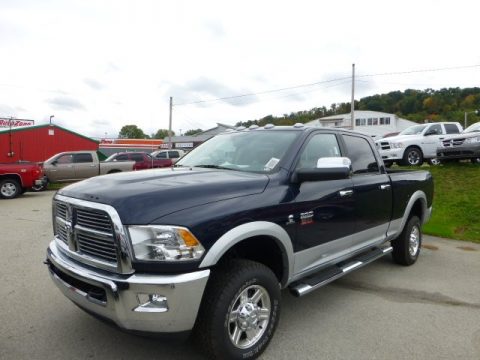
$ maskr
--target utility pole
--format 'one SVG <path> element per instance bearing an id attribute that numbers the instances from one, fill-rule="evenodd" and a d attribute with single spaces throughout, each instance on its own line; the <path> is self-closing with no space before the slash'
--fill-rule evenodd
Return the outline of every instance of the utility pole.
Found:
<path id="1" fill-rule="evenodd" d="M 168 147 L 170 150 L 172 147 L 171 137 L 172 133 L 172 113 L 173 103 L 173 99 L 174 98 L 170 97 L 169 110 L 169 127 L 168 134 L 169 138 Z"/>
<path id="2" fill-rule="evenodd" d="M 355 64 L 352 64 L 352 85 L 351 104 L 351 127 L 353 131 L 355 128 L 354 104 L 354 97 L 355 79 Z"/>

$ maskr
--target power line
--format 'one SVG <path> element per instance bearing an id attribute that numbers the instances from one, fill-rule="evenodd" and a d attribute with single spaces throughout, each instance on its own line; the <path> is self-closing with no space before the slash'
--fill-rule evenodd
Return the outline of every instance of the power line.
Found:
<path id="1" fill-rule="evenodd" d="M 252 93 L 243 94 L 225 97 L 203 100 L 174 104 L 174 106 L 181 106 L 198 104 L 232 99 L 241 98 L 265 94 L 283 91 L 296 89 L 306 87 L 310 87 L 323 84 L 350 79 L 351 79 L 351 76 L 346 76 L 344 77 L 316 82 L 307 84 L 303 84 L 289 87 L 275 89 Z M 480 64 L 473 65 L 459 66 L 450 67 L 423 69 L 406 71 L 402 71 L 379 73 L 368 74 L 362 75 L 357 75 L 356 78 L 381 76 L 398 75 L 410 74 L 415 73 L 434 72 L 443 71 L 464 69 L 480 67 Z"/>
<path id="2" fill-rule="evenodd" d="M 343 77 L 341 78 L 333 79 L 307 84 L 298 85 L 290 87 L 268 90 L 260 92 L 243 94 L 239 95 L 224 97 L 212 99 L 195 101 L 193 102 L 174 104 L 176 106 L 180 106 L 198 104 L 202 103 L 218 101 L 223 100 L 228 100 L 238 98 L 253 96 L 282 91 L 291 90 L 304 87 L 309 87 L 332 82 L 339 81 L 347 79 L 350 79 L 350 77 Z"/>

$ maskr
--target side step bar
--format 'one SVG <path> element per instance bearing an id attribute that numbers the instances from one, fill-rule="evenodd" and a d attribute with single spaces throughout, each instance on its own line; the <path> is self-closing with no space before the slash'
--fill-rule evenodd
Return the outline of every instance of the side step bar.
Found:
<path id="1" fill-rule="evenodd" d="M 354 270 L 364 266 L 393 251 L 393 247 L 389 246 L 384 248 L 377 248 L 354 257 L 338 264 L 326 268 L 317 273 L 306 277 L 291 284 L 289 288 L 292 294 L 298 297 L 305 295 L 349 273 Z"/>

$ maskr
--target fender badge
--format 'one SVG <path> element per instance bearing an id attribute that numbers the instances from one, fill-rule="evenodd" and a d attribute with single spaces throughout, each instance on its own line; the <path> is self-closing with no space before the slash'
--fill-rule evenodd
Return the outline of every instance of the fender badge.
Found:
<path id="1" fill-rule="evenodd" d="M 288 218 L 288 223 L 287 221 L 286 225 L 290 225 L 295 223 L 294 216 L 295 215 L 289 215 Z"/>

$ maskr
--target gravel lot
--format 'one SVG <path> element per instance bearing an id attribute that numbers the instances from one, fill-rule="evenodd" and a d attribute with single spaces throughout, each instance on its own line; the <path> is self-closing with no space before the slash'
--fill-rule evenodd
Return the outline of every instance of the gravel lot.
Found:
<path id="1" fill-rule="evenodd" d="M 283 308 L 279 327 L 263 359 L 480 359 L 480 245 L 425 236 L 423 251 L 416 265 L 406 268 L 395 265 L 386 257 L 303 298 L 294 298 L 286 290 L 283 294 Z M 47 268 L 43 264 L 46 248 L 52 237 L 50 207 L 52 192 L 28 193 L 14 200 L 0 200 L 0 239 L 2 259 L 0 297 L 3 301 L 0 312 L 0 359 L 202 359 L 188 343 L 173 343 L 130 335 L 108 326 L 87 315 L 61 295 L 49 278 Z"/>

